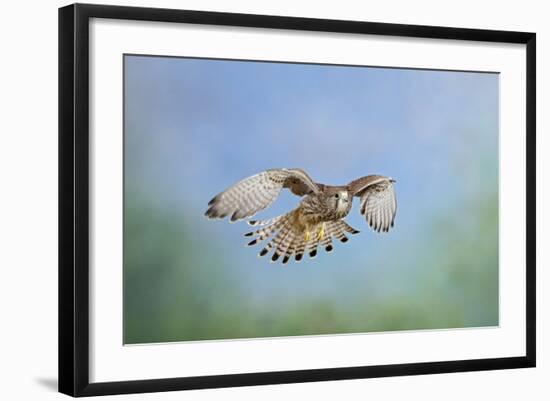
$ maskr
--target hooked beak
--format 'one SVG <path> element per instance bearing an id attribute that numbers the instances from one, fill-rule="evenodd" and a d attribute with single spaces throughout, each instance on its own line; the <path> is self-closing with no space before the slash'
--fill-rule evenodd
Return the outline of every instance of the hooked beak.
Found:
<path id="1" fill-rule="evenodd" d="M 397 181 L 395 179 L 391 178 L 389 179 L 390 183 L 394 183 Z"/>

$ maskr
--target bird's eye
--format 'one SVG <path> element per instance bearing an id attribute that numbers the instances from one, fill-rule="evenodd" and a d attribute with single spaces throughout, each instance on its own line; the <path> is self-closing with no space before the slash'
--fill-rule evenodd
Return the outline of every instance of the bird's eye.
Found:
<path id="1" fill-rule="evenodd" d="M 336 199 L 339 199 L 340 195 L 338 193 L 334 195 Z"/>

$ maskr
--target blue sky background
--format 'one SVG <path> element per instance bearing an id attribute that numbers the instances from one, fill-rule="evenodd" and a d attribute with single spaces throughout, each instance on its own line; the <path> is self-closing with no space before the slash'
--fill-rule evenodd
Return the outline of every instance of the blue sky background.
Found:
<path id="1" fill-rule="evenodd" d="M 135 56 L 125 56 L 125 207 L 136 212 L 125 216 L 125 314 L 128 342 L 139 342 L 269 335 L 252 327 L 266 315 L 273 321 L 286 319 L 290 310 L 308 302 L 322 304 L 335 322 L 329 332 L 369 331 L 380 326 L 361 325 L 350 311 L 372 311 L 375 305 L 409 305 L 398 320 L 381 329 L 431 328 L 498 324 L 498 74 L 421 70 Z M 338 185 L 371 173 L 395 177 L 398 206 L 395 228 L 387 234 L 372 233 L 358 212 L 357 201 L 346 221 L 362 232 L 345 244 L 336 244 L 335 252 L 285 267 L 255 257 L 260 248 L 244 248 L 247 224 L 207 220 L 203 216 L 208 200 L 234 182 L 271 167 L 302 167 L 318 182 Z M 236 296 L 239 301 L 226 314 L 236 314 L 250 323 L 249 331 L 216 335 L 216 326 L 191 335 L 172 312 L 188 308 L 190 300 L 168 294 L 179 291 L 174 282 L 184 270 L 187 281 L 204 274 L 192 291 L 209 295 L 203 302 L 213 308 Z M 163 247 L 152 247 L 150 239 L 134 236 L 130 226 L 155 238 L 171 231 L 170 239 L 182 234 L 182 250 L 161 266 Z M 151 313 L 151 320 L 164 319 L 159 332 L 144 330 L 147 314 L 139 303 L 162 292 L 165 298 Z M 299 199 L 285 192 L 278 201 L 256 217 L 275 216 L 296 206 Z M 157 274 L 171 278 L 142 293 L 140 283 Z M 288 331 L 288 335 L 323 332 L 322 323 Z M 432 302 L 441 303 L 440 320 L 428 318 Z M 224 277 L 214 291 L 208 285 L 212 277 Z M 138 268 L 131 265 L 133 261 L 159 260 Z M 415 318 L 415 301 L 426 316 Z M 170 225 L 152 225 L 156 217 Z M 203 319 L 220 319 L 215 312 Z M 454 313 L 457 319 L 443 319 Z"/>

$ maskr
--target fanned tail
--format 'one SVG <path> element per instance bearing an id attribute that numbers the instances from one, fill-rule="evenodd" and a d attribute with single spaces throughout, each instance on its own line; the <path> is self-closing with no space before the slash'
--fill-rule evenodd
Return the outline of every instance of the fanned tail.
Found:
<path id="1" fill-rule="evenodd" d="M 249 222 L 249 224 L 262 227 L 254 231 L 246 233 L 245 236 L 254 237 L 247 245 L 252 246 L 267 239 L 272 238 L 257 255 L 264 256 L 273 251 L 270 261 L 275 262 L 281 258 L 284 265 L 294 256 L 294 260 L 298 263 L 303 258 L 303 254 L 307 252 L 311 258 L 315 258 L 317 254 L 317 250 L 320 245 L 323 248 L 328 252 L 333 251 L 333 238 L 344 243 L 348 241 L 348 237 L 344 234 L 356 234 L 360 232 L 353 228 L 342 220 L 332 221 L 324 223 L 324 228 L 322 231 L 323 222 L 316 227 L 306 236 L 304 231 L 293 223 L 294 220 L 293 211 L 284 215 L 269 219 Z"/>

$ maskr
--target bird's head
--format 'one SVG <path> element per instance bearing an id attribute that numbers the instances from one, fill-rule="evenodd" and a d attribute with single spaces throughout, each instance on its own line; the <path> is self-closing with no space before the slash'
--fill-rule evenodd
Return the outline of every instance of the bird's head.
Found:
<path id="1" fill-rule="evenodd" d="M 339 188 L 335 188 L 327 191 L 326 198 L 327 206 L 332 210 L 339 212 L 343 212 L 347 210 L 349 205 L 350 197 L 349 192 L 345 189 Z"/>

